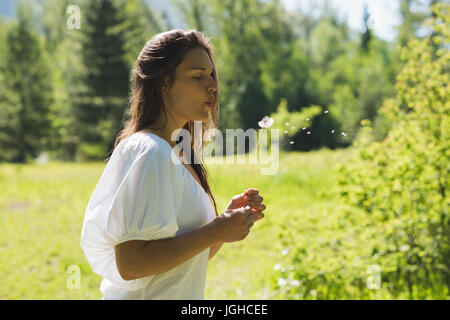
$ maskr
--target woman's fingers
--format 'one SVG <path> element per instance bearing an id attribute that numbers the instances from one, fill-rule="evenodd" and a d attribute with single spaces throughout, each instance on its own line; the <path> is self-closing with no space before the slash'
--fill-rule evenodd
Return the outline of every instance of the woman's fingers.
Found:
<path id="1" fill-rule="evenodd" d="M 254 209 L 260 211 L 262 211 L 266 209 L 266 206 L 265 205 L 258 202 L 250 202 L 249 205 Z"/>
<path id="2" fill-rule="evenodd" d="M 255 195 L 259 193 L 259 190 L 254 188 L 250 188 L 248 189 L 244 192 L 244 196 L 251 195 Z"/>
<path id="3" fill-rule="evenodd" d="M 245 199 L 249 201 L 263 202 L 261 201 L 263 201 L 263 197 L 260 195 L 252 195 L 248 196 L 244 196 L 244 200 Z"/>
<path id="4" fill-rule="evenodd" d="M 253 221 L 257 221 L 263 218 L 264 218 L 264 214 L 261 212 L 257 213 L 255 213 L 255 220 Z"/>

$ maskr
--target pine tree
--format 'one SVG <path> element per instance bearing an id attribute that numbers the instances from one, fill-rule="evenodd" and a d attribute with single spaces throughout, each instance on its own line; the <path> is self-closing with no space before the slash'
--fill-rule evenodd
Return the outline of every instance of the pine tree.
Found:
<path id="1" fill-rule="evenodd" d="M 82 159 L 104 159 L 108 151 L 112 149 L 115 137 L 119 131 L 127 100 L 128 90 L 128 84 L 130 68 L 126 61 L 126 34 L 123 30 L 125 19 L 123 2 L 111 0 L 88 1 L 81 9 L 83 20 L 80 32 L 81 42 L 81 53 L 84 71 L 79 82 L 78 88 L 72 92 L 74 99 L 73 111 L 76 119 L 76 128 L 80 143 L 78 150 L 78 156 Z"/>
<path id="2" fill-rule="evenodd" d="M 0 159 L 3 160 L 23 163 L 33 157 L 37 156 L 39 152 L 46 148 L 48 139 L 51 134 L 51 105 L 53 100 L 52 93 L 52 80 L 49 76 L 49 69 L 39 36 L 34 32 L 30 17 L 32 13 L 26 5 L 19 4 L 17 8 L 17 21 L 10 26 L 5 36 L 6 46 L 2 62 L 0 81 L 3 87 L 0 102 L 0 148 L 1 152 Z"/>
<path id="3" fill-rule="evenodd" d="M 369 27 L 369 25 L 370 13 L 369 15 L 367 4 L 364 5 L 363 14 L 363 21 L 365 30 L 364 31 L 361 38 L 361 45 L 360 45 L 363 52 L 365 52 L 369 51 L 369 47 L 372 36 L 372 32 Z"/>

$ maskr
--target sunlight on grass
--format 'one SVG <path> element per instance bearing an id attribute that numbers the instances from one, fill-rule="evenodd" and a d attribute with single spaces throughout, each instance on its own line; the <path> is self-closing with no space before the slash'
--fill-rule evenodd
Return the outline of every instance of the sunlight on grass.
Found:
<path id="1" fill-rule="evenodd" d="M 0 224 L 4 226 L 0 235 L 0 271 L 3 275 L 0 285 L 0 299 L 101 299 L 99 288 L 101 278 L 93 273 L 79 245 L 84 212 L 88 201 L 105 167 L 104 163 L 48 163 L 44 165 L 22 165 L 0 164 L 0 182 L 3 187 L 0 196 Z M 327 216 L 326 208 L 333 208 L 333 202 L 324 195 L 333 183 L 333 166 L 343 155 L 342 151 L 321 150 L 316 152 L 280 154 L 279 170 L 276 174 L 264 176 L 259 172 L 260 166 L 255 164 L 251 186 L 247 186 L 250 169 L 248 158 L 244 164 L 206 164 L 212 179 L 212 187 L 220 214 L 233 196 L 241 193 L 249 187 L 259 188 L 267 207 L 264 219 L 256 223 L 248 237 L 244 241 L 226 244 L 209 263 L 205 295 L 205 299 L 271 299 L 275 293 L 270 291 L 270 283 L 274 281 L 274 268 L 283 249 L 277 238 L 277 234 L 280 228 L 287 225 L 293 228 L 302 227 L 289 224 L 292 217 L 303 217 L 311 226 L 316 220 Z M 79 266 L 81 273 L 81 289 L 68 289 L 67 282 L 70 275 L 67 271 L 71 265 Z"/>

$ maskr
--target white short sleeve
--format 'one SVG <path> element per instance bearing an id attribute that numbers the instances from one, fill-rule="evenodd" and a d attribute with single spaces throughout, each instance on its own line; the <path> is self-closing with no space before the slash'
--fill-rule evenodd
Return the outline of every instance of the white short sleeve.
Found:
<path id="1" fill-rule="evenodd" d="M 134 290 L 143 287 L 151 280 L 152 276 L 130 281 L 123 280 L 118 272 L 115 260 L 114 246 L 118 244 L 130 240 L 156 240 L 175 236 L 178 230 L 177 213 L 180 208 L 183 192 L 183 181 L 181 176 L 177 174 L 175 165 L 171 161 L 170 152 L 151 140 L 140 139 L 131 137 L 122 141 L 115 149 L 93 193 L 86 209 L 81 238 L 81 246 L 94 272 L 118 285 Z"/>

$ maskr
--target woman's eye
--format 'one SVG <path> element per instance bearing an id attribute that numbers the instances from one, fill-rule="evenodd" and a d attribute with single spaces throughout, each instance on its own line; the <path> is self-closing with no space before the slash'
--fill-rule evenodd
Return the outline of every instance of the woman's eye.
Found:
<path id="1" fill-rule="evenodd" d="M 197 76 L 192 78 L 196 79 L 201 79 L 203 77 L 199 76 Z"/>

